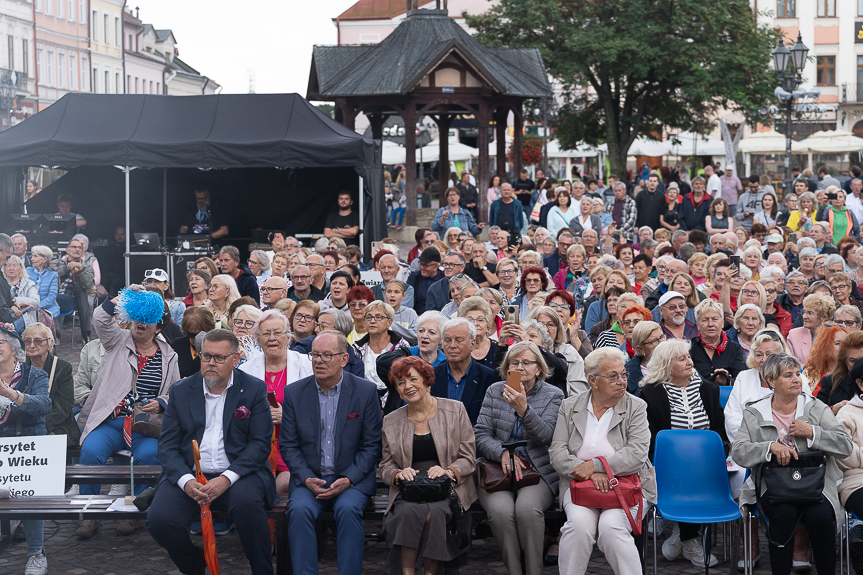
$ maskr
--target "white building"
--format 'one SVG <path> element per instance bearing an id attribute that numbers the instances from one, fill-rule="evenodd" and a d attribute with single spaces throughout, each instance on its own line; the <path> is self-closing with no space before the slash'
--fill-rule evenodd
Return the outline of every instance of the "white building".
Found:
<path id="1" fill-rule="evenodd" d="M 4 130 L 16 124 L 25 118 L 37 112 L 34 44 L 35 36 L 34 7 L 31 1 L 23 0 L 6 0 L 0 7 L 0 63 L 0 130 Z"/>

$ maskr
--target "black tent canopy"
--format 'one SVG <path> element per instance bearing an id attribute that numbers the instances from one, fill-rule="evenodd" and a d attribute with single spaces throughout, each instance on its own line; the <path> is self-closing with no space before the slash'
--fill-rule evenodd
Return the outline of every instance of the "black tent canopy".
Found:
<path id="1" fill-rule="evenodd" d="M 127 253 L 130 247 L 130 173 L 137 168 L 224 170 L 246 168 L 302 169 L 307 168 L 350 168 L 356 175 L 359 189 L 358 200 L 364 253 L 370 253 L 370 242 L 386 235 L 386 226 L 380 142 L 366 138 L 330 119 L 297 94 L 259 94 L 192 96 L 68 94 L 51 106 L 0 135 L 0 214 L 19 212 L 23 201 L 23 180 L 26 167 L 35 166 L 68 169 L 87 167 L 117 167 L 125 173 L 125 190 L 116 188 L 101 192 L 115 197 L 125 192 Z M 264 192 L 286 195 L 302 193 L 304 197 L 282 198 L 315 204 L 315 215 L 335 210 L 334 194 L 280 188 Z M 256 196 L 253 189 L 222 198 L 232 210 L 265 209 L 271 196 Z M 309 215 L 289 210 L 284 215 L 286 222 Z M 291 231 L 291 223 L 283 226 Z"/>

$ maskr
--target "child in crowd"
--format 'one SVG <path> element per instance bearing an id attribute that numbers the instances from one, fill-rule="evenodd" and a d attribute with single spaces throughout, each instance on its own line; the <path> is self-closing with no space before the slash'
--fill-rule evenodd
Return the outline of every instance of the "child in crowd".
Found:
<path id="1" fill-rule="evenodd" d="M 417 334 L 417 313 L 412 309 L 401 305 L 404 299 L 406 291 L 406 284 L 400 280 L 393 279 L 386 283 L 384 294 L 385 301 L 392 307 L 395 313 L 393 321 L 410 330 L 413 334 Z"/>

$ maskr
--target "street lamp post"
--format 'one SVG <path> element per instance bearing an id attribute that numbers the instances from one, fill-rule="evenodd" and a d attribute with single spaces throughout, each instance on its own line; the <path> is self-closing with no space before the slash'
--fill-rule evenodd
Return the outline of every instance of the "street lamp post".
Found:
<path id="1" fill-rule="evenodd" d="M 552 99 L 544 98 L 539 101 L 539 105 L 531 111 L 531 117 L 533 121 L 542 124 L 542 145 L 543 149 L 542 168 L 546 173 L 550 173 L 548 163 L 548 149 L 547 151 L 549 125 L 556 122 L 558 114 Z"/>

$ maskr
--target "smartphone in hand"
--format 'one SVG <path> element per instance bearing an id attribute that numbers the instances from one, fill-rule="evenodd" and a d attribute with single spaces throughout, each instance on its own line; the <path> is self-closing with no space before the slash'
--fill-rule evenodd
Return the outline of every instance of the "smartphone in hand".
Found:
<path id="1" fill-rule="evenodd" d="M 508 370 L 506 382 L 507 386 L 520 393 L 521 391 L 521 372 L 516 370 Z"/>
<path id="2" fill-rule="evenodd" d="M 268 401 L 271 407 L 278 409 L 280 406 L 276 398 L 276 395 L 274 391 L 268 391 L 267 396 Z"/>

